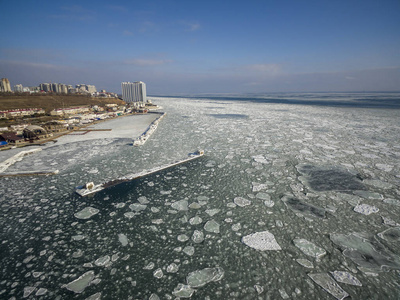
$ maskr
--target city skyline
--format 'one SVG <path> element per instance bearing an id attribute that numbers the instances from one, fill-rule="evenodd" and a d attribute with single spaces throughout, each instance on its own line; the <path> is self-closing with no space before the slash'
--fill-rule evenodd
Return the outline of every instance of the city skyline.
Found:
<path id="1" fill-rule="evenodd" d="M 155 1 L 139 2 L 117 1 L 112 4 L 104 1 L 69 1 L 67 5 L 46 1 L 39 3 L 26 1 L 17 6 L 15 2 L 3 2 L 0 14 L 0 24 L 4 30 L 0 38 L 0 77 L 8 78 L 13 85 L 31 86 L 43 82 L 90 82 L 100 89 L 120 93 L 121 82 L 141 80 L 148 85 L 150 95 L 216 93 L 303 92 L 329 91 L 398 91 L 400 86 L 400 21 L 398 17 L 400 10 L 400 2 L 395 0 L 377 1 L 288 1 L 284 2 L 250 1 L 244 5 L 240 1 L 218 2 L 203 1 L 199 3 L 175 1 Z"/>

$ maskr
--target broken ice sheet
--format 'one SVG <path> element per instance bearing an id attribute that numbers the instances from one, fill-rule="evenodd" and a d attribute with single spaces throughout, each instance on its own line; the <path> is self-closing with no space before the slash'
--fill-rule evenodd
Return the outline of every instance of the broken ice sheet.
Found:
<path id="1" fill-rule="evenodd" d="M 316 273 L 314 274 L 308 274 L 308 275 L 314 282 L 320 286 L 326 291 L 339 300 L 343 299 L 349 296 L 349 294 L 340 287 L 333 278 L 326 273 Z"/>
<path id="2" fill-rule="evenodd" d="M 190 298 L 193 294 L 195 290 L 190 286 L 179 283 L 177 287 L 176 287 L 172 293 L 175 296 L 181 298 Z"/>
<path id="3" fill-rule="evenodd" d="M 347 235 L 343 234 L 331 234 L 330 237 L 331 241 L 338 246 L 343 251 L 343 255 L 349 258 L 361 267 L 381 272 L 382 268 L 400 269 L 400 257 L 392 253 L 387 249 L 373 237 L 360 233 L 351 233 Z"/>
<path id="4" fill-rule="evenodd" d="M 208 220 L 204 226 L 204 230 L 209 231 L 207 232 L 218 233 L 220 232 L 220 225 L 214 220 L 210 220 L 209 222 Z"/>
<path id="5" fill-rule="evenodd" d="M 377 207 L 366 204 L 358 204 L 354 209 L 354 211 L 360 213 L 360 214 L 369 215 L 373 213 L 376 213 L 380 210 Z"/>
<path id="6" fill-rule="evenodd" d="M 94 215 L 95 215 L 100 211 L 97 209 L 89 206 L 74 214 L 74 215 L 76 218 L 85 220 L 90 218 Z"/>
<path id="7" fill-rule="evenodd" d="M 88 271 L 75 280 L 69 283 L 65 286 L 67 289 L 76 293 L 80 293 L 90 284 L 94 277 L 94 271 Z"/>
<path id="8" fill-rule="evenodd" d="M 171 207 L 176 210 L 181 211 L 187 211 L 188 209 L 188 201 L 186 200 L 179 200 L 181 201 L 177 201 L 171 204 Z"/>
<path id="9" fill-rule="evenodd" d="M 215 267 L 217 268 L 206 268 L 201 270 L 197 270 L 193 272 L 189 273 L 186 279 L 188 285 L 194 288 L 201 287 L 205 285 L 210 282 L 217 281 L 221 280 L 223 278 L 224 274 L 224 270 L 219 267 Z"/>
<path id="10" fill-rule="evenodd" d="M 242 242 L 248 246 L 254 249 L 262 251 L 273 250 L 281 250 L 281 246 L 277 243 L 273 234 L 267 231 L 262 231 L 264 232 L 258 232 L 245 236 L 242 238 Z"/>
<path id="11" fill-rule="evenodd" d="M 341 283 L 350 284 L 348 285 L 362 286 L 362 284 L 355 276 L 350 273 L 346 271 L 333 271 L 335 272 L 330 272 L 336 281 Z"/>
<path id="12" fill-rule="evenodd" d="M 360 176 L 351 170 L 351 171 L 340 166 L 320 166 L 305 164 L 301 164 L 296 166 L 297 170 L 305 177 L 298 178 L 301 180 L 307 185 L 315 191 L 341 191 L 364 190 L 365 188 L 362 182 L 359 178 Z"/>
<path id="13" fill-rule="evenodd" d="M 282 200 L 287 207 L 293 211 L 296 212 L 300 213 L 304 215 L 309 216 L 321 218 L 325 218 L 326 213 L 324 209 L 311 205 L 293 197 L 286 196 L 282 198 Z"/>
<path id="14" fill-rule="evenodd" d="M 234 203 L 239 206 L 241 207 L 245 207 L 246 206 L 251 205 L 252 202 L 249 200 L 242 197 L 237 197 L 235 198 L 234 199 Z"/>
<path id="15" fill-rule="evenodd" d="M 322 248 L 317 246 L 313 243 L 305 239 L 294 239 L 293 242 L 297 248 L 299 248 L 303 253 L 307 255 L 315 258 L 318 259 L 325 255 L 326 255 L 326 251 Z"/>

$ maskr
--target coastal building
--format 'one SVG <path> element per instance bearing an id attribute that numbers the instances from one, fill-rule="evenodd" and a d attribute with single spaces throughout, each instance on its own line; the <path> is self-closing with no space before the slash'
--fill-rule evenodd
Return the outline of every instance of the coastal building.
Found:
<path id="1" fill-rule="evenodd" d="M 0 82 L 0 92 L 12 92 L 9 80 L 6 78 L 2 78 Z"/>
<path id="2" fill-rule="evenodd" d="M 22 84 L 18 84 L 14 86 L 14 92 L 23 92 L 23 88 Z"/>
<path id="3" fill-rule="evenodd" d="M 146 99 L 146 87 L 145 83 L 141 81 L 130 83 L 132 82 L 123 82 L 121 83 L 122 95 L 123 100 L 128 103 L 132 103 L 134 106 L 138 107 L 142 107 L 145 105 Z"/>

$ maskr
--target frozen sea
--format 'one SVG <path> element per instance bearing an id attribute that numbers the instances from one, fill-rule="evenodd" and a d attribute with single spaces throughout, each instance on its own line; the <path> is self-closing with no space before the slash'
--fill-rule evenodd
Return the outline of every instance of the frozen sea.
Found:
<path id="1" fill-rule="evenodd" d="M 91 136 L 66 136 L 8 168 L 7 172 L 59 169 L 59 174 L 51 176 L 1 178 L 0 215 L 1 240 L 0 251 L 0 299 L 13 299 L 265 299 L 400 299 L 400 93 L 365 93 L 343 94 L 315 93 L 309 94 L 274 94 L 242 96 L 233 95 L 192 97 L 152 97 L 153 102 L 161 106 L 167 114 L 149 140 L 141 147 L 132 147 L 132 139 L 145 129 L 147 118 L 138 128 L 128 117 L 102 123 L 103 128 L 113 128 L 112 132 L 99 132 Z M 205 155 L 198 159 L 141 179 L 106 189 L 90 197 L 81 198 L 73 192 L 76 187 L 90 181 L 100 183 L 184 158 L 196 149 L 205 149 Z M 0 153 L 1 161 L 17 151 Z"/>

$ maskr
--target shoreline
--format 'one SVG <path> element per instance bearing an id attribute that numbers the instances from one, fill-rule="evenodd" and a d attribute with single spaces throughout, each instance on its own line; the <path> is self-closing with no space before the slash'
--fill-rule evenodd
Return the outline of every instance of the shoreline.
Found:
<path id="1" fill-rule="evenodd" d="M 41 141 L 41 143 L 30 143 L 21 147 L 10 148 L 11 151 L 0 151 L 0 177 L 17 176 L 50 175 L 57 174 L 57 170 L 46 172 L 36 170 L 16 172 L 6 172 L 7 169 L 24 158 L 29 154 L 45 150 L 41 147 L 50 147 L 72 143 L 82 143 L 86 141 L 113 138 L 117 139 L 120 138 L 131 139 L 133 143 L 142 136 L 146 136 L 146 141 L 155 130 L 154 126 L 157 126 L 166 113 L 164 112 L 153 112 L 146 114 L 129 114 L 110 119 L 100 120 L 94 122 L 67 132 L 58 135 L 51 140 Z M 124 117 L 133 117 L 139 116 L 127 124 L 116 121 Z M 107 123 L 115 121 L 119 123 L 113 124 L 107 128 L 91 128 L 89 127 L 103 125 L 105 127 Z M 23 150 L 23 147 L 36 146 L 35 148 Z M 79 134 L 74 135 L 75 132 Z"/>

